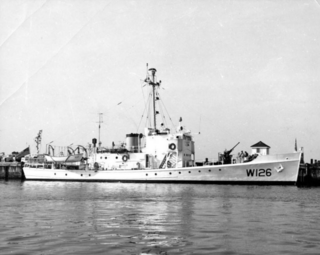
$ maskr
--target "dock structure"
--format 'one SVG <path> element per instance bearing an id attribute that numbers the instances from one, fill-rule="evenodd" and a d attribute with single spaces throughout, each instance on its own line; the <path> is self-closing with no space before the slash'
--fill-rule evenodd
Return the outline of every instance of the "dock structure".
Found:
<path id="1" fill-rule="evenodd" d="M 13 179 L 18 180 L 23 180 L 25 179 L 23 171 L 23 163 L 19 162 L 2 162 L 4 161 L 0 162 L 0 179 L 9 180 Z"/>
<path id="2" fill-rule="evenodd" d="M 300 166 L 298 178 L 298 186 L 320 186 L 320 161 L 311 159 L 310 162 L 311 163 L 301 163 Z"/>

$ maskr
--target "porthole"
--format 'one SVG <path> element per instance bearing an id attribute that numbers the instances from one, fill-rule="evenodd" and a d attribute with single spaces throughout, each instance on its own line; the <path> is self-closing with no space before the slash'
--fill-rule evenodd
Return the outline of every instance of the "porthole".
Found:
<path id="1" fill-rule="evenodd" d="M 53 174 L 56 175 L 56 173 Z"/>
<path id="2" fill-rule="evenodd" d="M 104 158 L 107 159 L 107 157 Z"/>
<path id="3" fill-rule="evenodd" d="M 188 172 L 191 173 L 191 171 Z"/>
<path id="4" fill-rule="evenodd" d="M 218 170 L 221 171 L 221 169 Z"/>
<path id="5" fill-rule="evenodd" d="M 80 175 L 83 176 L 83 174 Z"/>
<path id="6" fill-rule="evenodd" d="M 211 169 L 207 170 L 210 172 L 211 172 Z"/>
<path id="7" fill-rule="evenodd" d="M 148 174 L 145 175 L 148 176 Z"/>
<path id="8" fill-rule="evenodd" d="M 67 176 L 67 174 L 64 175 Z"/>
<path id="9" fill-rule="evenodd" d="M 169 174 L 171 175 L 173 173 L 170 172 Z"/>
<path id="10" fill-rule="evenodd" d="M 91 174 L 88 175 L 91 176 Z"/>
<path id="11" fill-rule="evenodd" d="M 157 173 L 154 174 L 157 175 Z"/>
<path id="12" fill-rule="evenodd" d="M 199 174 L 201 171 L 202 170 L 199 170 Z"/>
<path id="13" fill-rule="evenodd" d="M 178 173 L 181 174 L 181 172 Z"/>
<path id="14" fill-rule="evenodd" d="M 118 157 L 115 158 L 118 159 Z"/>

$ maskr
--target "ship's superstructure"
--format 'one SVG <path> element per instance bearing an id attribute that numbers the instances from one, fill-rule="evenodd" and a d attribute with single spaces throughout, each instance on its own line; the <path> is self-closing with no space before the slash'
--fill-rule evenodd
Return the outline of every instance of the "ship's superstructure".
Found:
<path id="1" fill-rule="evenodd" d="M 146 169 L 159 169 L 183 167 L 190 167 L 195 165 L 194 158 L 195 160 L 194 142 L 190 131 L 184 128 L 181 117 L 176 131 L 172 133 L 162 122 L 159 129 L 157 125 L 157 116 L 158 112 L 156 107 L 156 103 L 159 98 L 159 94 L 158 89 L 161 85 L 161 81 L 157 81 L 155 68 L 149 68 L 147 77 L 144 81 L 151 87 L 151 98 L 149 108 L 151 113 L 148 117 L 150 121 L 149 126 L 145 127 L 144 134 L 135 133 L 127 134 L 125 142 L 119 148 L 101 148 L 94 145 L 95 151 L 88 160 L 89 168 L 94 168 L 104 170 L 129 169 L 129 170 Z"/>

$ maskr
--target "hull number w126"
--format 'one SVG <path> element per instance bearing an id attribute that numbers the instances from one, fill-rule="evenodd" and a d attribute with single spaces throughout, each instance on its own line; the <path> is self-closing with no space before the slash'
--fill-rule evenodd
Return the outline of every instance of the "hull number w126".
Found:
<path id="1" fill-rule="evenodd" d="M 254 176 L 261 177 L 270 177 L 272 174 L 272 172 L 270 168 L 266 169 L 246 169 L 247 175 L 249 177 L 256 177 Z"/>

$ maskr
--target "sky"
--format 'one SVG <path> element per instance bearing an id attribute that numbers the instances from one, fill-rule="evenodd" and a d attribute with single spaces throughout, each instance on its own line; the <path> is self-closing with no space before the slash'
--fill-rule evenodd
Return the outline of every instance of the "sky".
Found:
<path id="1" fill-rule="evenodd" d="M 0 152 L 22 151 L 28 146 L 35 152 L 35 138 L 42 129 L 41 149 L 43 153 L 48 142 L 55 146 L 86 145 L 99 135 L 98 127 L 99 113 L 103 113 L 100 135 L 103 147 L 125 140 L 126 133 L 143 133 L 144 122 L 142 118 L 149 89 L 142 81 L 146 76 L 146 64 L 157 69 L 157 78 L 162 81 L 160 89 L 161 99 L 174 125 L 178 125 L 179 117 L 183 118 L 183 124 L 194 133 L 196 160 L 217 159 L 218 153 L 231 148 L 240 142 L 233 152 L 246 151 L 251 152 L 250 146 L 260 141 L 270 146 L 271 154 L 293 152 L 296 138 L 298 147 L 304 147 L 305 160 L 320 159 L 320 118 L 320 1 L 302 0 L 229 0 L 173 0 L 168 1 L 126 0 L 111 1 L 103 0 L 0 0 Z"/>

